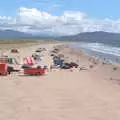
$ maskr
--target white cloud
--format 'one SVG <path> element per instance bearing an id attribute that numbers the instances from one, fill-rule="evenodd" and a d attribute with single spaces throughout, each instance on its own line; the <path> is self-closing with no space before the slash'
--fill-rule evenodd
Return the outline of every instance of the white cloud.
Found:
<path id="1" fill-rule="evenodd" d="M 26 8 L 23 7 L 19 8 L 18 12 L 15 18 L 13 18 L 9 16 L 0 16 L 0 29 L 10 29 L 17 30 L 25 32 L 36 33 L 41 33 L 55 35 L 63 35 L 76 34 L 81 32 L 100 31 L 116 32 L 120 32 L 120 20 L 115 20 L 107 19 L 107 18 L 102 20 L 96 19 L 92 19 L 86 14 L 81 12 L 75 11 L 66 11 L 60 16 L 54 16 L 47 12 L 42 12 L 38 10 L 35 8 Z"/>

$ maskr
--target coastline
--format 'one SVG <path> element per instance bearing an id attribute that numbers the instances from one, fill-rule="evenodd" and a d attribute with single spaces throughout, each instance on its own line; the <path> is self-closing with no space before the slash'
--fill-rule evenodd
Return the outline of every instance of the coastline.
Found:
<path id="1" fill-rule="evenodd" d="M 65 55 L 67 59 L 70 59 L 67 61 L 73 61 L 79 64 L 79 66 L 83 66 L 87 68 L 89 68 L 90 72 L 94 75 L 92 76 L 98 76 L 95 78 L 99 78 L 98 77 L 102 79 L 100 80 L 105 80 L 105 79 L 109 81 L 110 79 L 110 82 L 112 78 L 113 81 L 117 79 L 117 82 L 120 82 L 120 74 L 119 76 L 120 68 L 120 64 L 116 64 L 110 63 L 108 61 L 108 63 L 102 60 L 95 57 L 96 56 L 91 56 L 87 54 L 81 49 L 77 49 L 72 47 L 68 44 L 66 47 L 66 45 L 58 46 L 59 49 L 61 49 L 61 53 Z"/>
<path id="2" fill-rule="evenodd" d="M 108 60 L 106 55 L 102 53 L 101 52 L 102 56 L 103 57 L 99 57 L 93 54 L 91 54 L 95 52 L 93 51 L 94 52 L 90 52 L 92 53 L 90 54 L 87 52 L 88 51 L 90 50 L 85 51 L 87 50 L 83 49 L 85 48 L 79 47 L 75 47 L 76 43 L 75 42 L 75 46 L 73 43 L 72 47 L 70 44 L 70 47 L 74 49 L 76 52 L 81 51 L 87 56 L 92 57 L 95 59 L 96 59 L 102 62 L 102 63 L 116 65 L 114 66 L 119 66 L 120 68 L 120 62 L 118 63 L 114 61 L 114 63 L 112 60 Z M 87 43 L 81 42 L 77 43 L 80 44 L 85 44 Z M 118 56 L 113 56 L 115 58 Z"/>

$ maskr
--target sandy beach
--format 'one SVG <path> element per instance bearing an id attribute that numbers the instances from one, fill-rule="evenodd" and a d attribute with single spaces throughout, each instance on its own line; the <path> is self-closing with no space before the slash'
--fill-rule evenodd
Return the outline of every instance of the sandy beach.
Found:
<path id="1" fill-rule="evenodd" d="M 49 53 L 53 48 L 55 46 L 59 46 L 56 48 L 59 48 L 61 53 L 63 54 L 69 59 L 76 62 L 81 66 L 85 66 L 88 70 L 80 70 L 76 69 L 71 72 L 70 70 L 54 70 L 46 75 L 44 76 L 24 76 L 23 72 L 18 73 L 14 73 L 10 75 L 6 76 L 0 76 L 0 120 L 59 120 L 74 120 L 72 119 L 81 120 L 120 120 L 120 103 L 119 105 L 120 97 L 120 67 L 114 65 L 108 64 L 104 64 L 100 61 L 94 62 L 93 57 L 87 56 L 81 52 L 75 53 L 71 48 L 64 46 L 60 45 L 64 43 L 57 43 L 53 44 L 40 44 L 29 46 L 23 48 L 19 48 L 20 52 L 20 56 L 23 58 L 32 54 L 37 48 L 42 47 L 47 48 L 48 52 L 46 55 L 46 59 L 49 65 L 51 57 L 50 58 Z"/>

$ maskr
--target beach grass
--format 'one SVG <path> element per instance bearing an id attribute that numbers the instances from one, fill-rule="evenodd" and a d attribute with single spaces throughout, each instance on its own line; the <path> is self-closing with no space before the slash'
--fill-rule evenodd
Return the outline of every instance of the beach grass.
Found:
<path id="1" fill-rule="evenodd" d="M 38 39 L 40 40 L 32 39 L 16 39 L 12 40 L 11 39 L 7 40 L 0 40 L 0 50 L 6 49 L 17 48 L 25 47 L 35 45 L 41 44 L 45 44 L 56 43 L 56 41 L 54 40 L 46 40 Z"/>
<path id="2" fill-rule="evenodd" d="M 39 39 L 41 40 L 28 39 L 16 39 L 14 40 L 0 40 L 0 44 L 19 44 L 32 43 L 36 43 L 38 42 L 41 43 L 39 42 L 43 43 L 41 42 L 46 43 L 51 42 L 55 42 L 55 40 L 45 40 Z"/>

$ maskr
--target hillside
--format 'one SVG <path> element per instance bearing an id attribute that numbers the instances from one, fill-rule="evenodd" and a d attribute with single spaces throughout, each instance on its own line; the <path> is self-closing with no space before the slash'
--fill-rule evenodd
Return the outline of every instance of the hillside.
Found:
<path id="1" fill-rule="evenodd" d="M 33 37 L 31 36 L 33 35 L 29 34 L 22 32 L 11 30 L 0 30 L 0 39 L 15 39 L 22 38 Z"/>
<path id="2" fill-rule="evenodd" d="M 11 39 L 49 39 L 52 37 L 50 36 L 49 36 L 41 34 L 33 35 L 29 33 L 26 33 L 13 30 L 0 30 L 0 40 L 4 39 L 8 39 L 6 40 Z"/>
<path id="3" fill-rule="evenodd" d="M 93 42 L 106 43 L 117 44 L 119 42 L 120 44 L 120 33 L 111 33 L 100 31 L 98 32 L 89 32 L 81 33 L 76 35 L 70 36 L 63 36 L 58 38 L 59 40 L 66 41 L 70 41 L 85 42 Z"/>
<path id="4" fill-rule="evenodd" d="M 87 32 L 76 34 L 78 35 L 68 36 L 56 37 L 47 35 L 37 34 L 39 35 L 34 35 L 22 32 L 11 30 L 0 30 L 0 40 L 5 39 L 3 40 L 8 39 L 6 40 L 11 39 L 16 39 L 14 40 L 19 39 L 44 39 L 49 40 L 51 39 L 63 41 L 69 41 L 84 42 L 94 42 L 110 44 L 120 44 L 120 33 L 110 33 L 101 31 L 95 32 Z"/>

